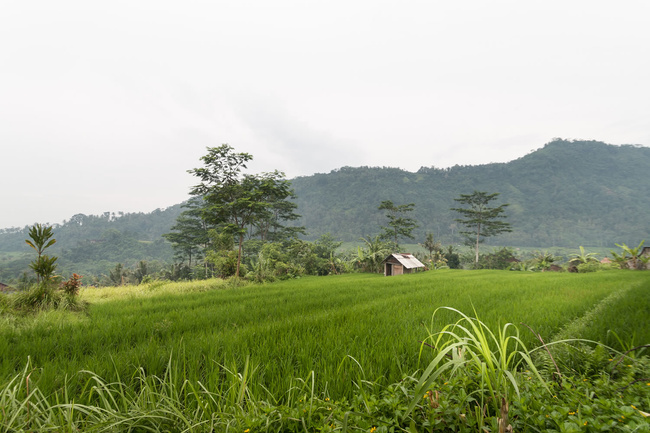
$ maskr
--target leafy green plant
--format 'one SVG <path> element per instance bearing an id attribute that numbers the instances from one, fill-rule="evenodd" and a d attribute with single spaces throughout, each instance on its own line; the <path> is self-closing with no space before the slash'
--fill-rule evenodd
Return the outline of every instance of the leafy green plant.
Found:
<path id="1" fill-rule="evenodd" d="M 30 264 L 30 268 L 34 270 L 37 276 L 37 283 L 40 284 L 41 282 L 48 284 L 56 269 L 56 265 L 57 257 L 50 257 L 44 254 L 45 250 L 56 243 L 56 239 L 52 239 L 53 234 L 51 226 L 43 226 L 40 224 L 35 224 L 28 232 L 30 238 L 24 241 L 38 253 L 37 259 Z"/>
<path id="2" fill-rule="evenodd" d="M 365 272 L 379 272 L 381 269 L 381 265 L 384 259 L 392 252 L 390 244 L 382 240 L 378 235 L 373 238 L 369 237 L 366 238 L 362 237 L 361 240 L 363 240 L 365 245 L 362 247 L 358 247 L 356 256 L 352 259 L 355 265 L 356 266 Z"/>
<path id="3" fill-rule="evenodd" d="M 554 263 L 559 259 L 553 255 L 553 254 L 547 251 L 540 251 L 534 253 L 533 260 L 539 270 L 544 271 L 549 270 Z"/>
<path id="4" fill-rule="evenodd" d="M 82 284 L 81 280 L 83 276 L 73 273 L 71 277 L 67 281 L 60 283 L 60 288 L 66 295 L 75 296 L 79 293 L 79 290 Z"/>
<path id="5" fill-rule="evenodd" d="M 611 252 L 616 262 L 619 263 L 620 267 L 624 269 L 628 268 L 636 270 L 636 269 L 640 269 L 641 259 L 640 255 L 645 241 L 643 239 L 637 247 L 629 247 L 625 244 L 615 244 L 622 250 L 621 254 L 617 254 L 616 252 L 612 251 Z"/>
<path id="6" fill-rule="evenodd" d="M 13 307 L 19 310 L 38 310 L 57 309 L 62 298 L 62 293 L 44 284 L 34 285 L 30 290 L 19 293 L 13 298 Z"/>
<path id="7" fill-rule="evenodd" d="M 571 259 L 570 262 L 574 262 L 577 264 L 584 264 L 588 263 L 597 262 L 597 253 L 586 253 L 584 247 L 580 245 L 580 253 L 576 253 L 570 254 Z"/>
<path id="8" fill-rule="evenodd" d="M 578 273 L 596 272 L 602 269 L 602 267 L 600 263 L 596 261 L 597 262 L 593 262 L 581 263 L 576 266 L 576 269 Z"/>
<path id="9" fill-rule="evenodd" d="M 451 311 L 461 316 L 457 322 L 445 326 L 437 332 L 430 328 L 428 338 L 423 342 L 421 353 L 428 347 L 433 349 L 434 358 L 425 369 L 415 389 L 415 396 L 407 412 L 411 412 L 427 392 L 431 391 L 435 383 L 460 373 L 469 379 L 466 388 L 472 396 L 467 400 L 474 402 L 473 408 L 477 416 L 503 411 L 505 406 L 516 397 L 520 398 L 519 386 L 515 376 L 520 368 L 524 366 L 545 386 L 545 381 L 538 372 L 531 358 L 528 350 L 520 338 L 518 329 L 511 323 L 506 324 L 495 333 L 484 323 L 476 317 L 471 317 L 453 308 L 440 306 L 434 313 L 434 317 L 441 310 Z M 481 419 L 478 427 L 483 427 Z"/>

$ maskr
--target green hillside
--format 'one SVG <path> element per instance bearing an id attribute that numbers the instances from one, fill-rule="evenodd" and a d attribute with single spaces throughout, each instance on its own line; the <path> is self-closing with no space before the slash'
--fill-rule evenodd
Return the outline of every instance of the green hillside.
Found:
<path id="1" fill-rule="evenodd" d="M 122 263 L 131 266 L 142 260 L 169 263 L 173 262 L 173 253 L 169 244 L 162 239 L 162 234 L 167 233 L 182 210 L 181 204 L 165 209 L 158 209 L 149 213 L 111 213 L 107 212 L 102 215 L 91 215 L 77 214 L 61 224 L 54 224 L 54 237 L 57 242 L 51 248 L 51 254 L 58 256 L 59 272 L 65 274 L 75 272 L 87 275 L 98 275 L 105 273 L 117 263 Z M 33 250 L 24 242 L 28 237 L 28 227 L 0 230 L 0 281 L 14 279 L 23 272 L 29 270 L 29 264 L 33 257 Z"/>
<path id="2" fill-rule="evenodd" d="M 650 191 L 644 176 L 650 166 L 650 148 L 634 146 L 616 146 L 594 141 L 567 141 L 558 139 L 527 155 L 511 162 L 446 168 L 424 167 L 414 173 L 395 168 L 363 167 L 344 167 L 326 174 L 318 174 L 292 179 L 292 185 L 296 193 L 297 213 L 303 216 L 295 224 L 306 227 L 308 241 L 328 232 L 341 241 L 358 242 L 360 237 L 378 234 L 386 218 L 377 208 L 382 201 L 391 200 L 397 205 L 415 202 L 414 216 L 420 226 L 414 232 L 414 243 L 421 243 L 429 231 L 443 244 L 460 244 L 462 240 L 458 233 L 463 228 L 453 221 L 459 215 L 449 209 L 458 205 L 453 199 L 476 190 L 500 193 L 499 203 L 508 203 L 507 220 L 512 226 L 512 232 L 488 239 L 488 244 L 535 248 L 568 247 L 615 248 L 615 243 L 638 245 L 641 240 L 650 238 Z M 88 215 L 78 214 L 54 228 L 56 243 L 50 252 L 59 257 L 59 271 L 64 273 L 77 272 L 87 275 L 104 275 L 119 262 L 132 269 L 141 259 L 151 262 L 159 268 L 174 261 L 171 246 L 160 236 L 168 232 L 183 209 L 180 205 L 148 213 Z M 14 279 L 28 269 L 32 251 L 25 244 L 28 228 L 0 229 L 0 281 Z"/>
<path id="3" fill-rule="evenodd" d="M 306 226 L 313 237 L 329 231 L 344 240 L 353 241 L 364 235 L 376 234 L 384 221 L 383 213 L 376 209 L 383 199 L 397 203 L 416 203 L 415 216 L 421 227 L 414 232 L 421 243 L 426 232 L 432 232 L 444 243 L 459 243 L 458 229 L 453 220 L 459 216 L 449 209 L 458 205 L 453 199 L 476 190 L 501 193 L 500 202 L 510 203 L 507 214 L 514 231 L 491 240 L 498 245 L 545 247 L 555 246 L 574 247 L 579 245 L 613 247 L 615 243 L 637 244 L 640 240 L 650 238 L 650 191 L 644 177 L 650 167 L 650 148 L 630 146 L 615 146 L 593 141 L 574 141 L 556 140 L 515 161 L 474 166 L 456 166 L 446 169 L 423 167 L 415 173 L 394 168 L 362 167 L 344 167 L 329 173 L 297 178 L 293 182 L 302 219 L 299 223 Z"/>

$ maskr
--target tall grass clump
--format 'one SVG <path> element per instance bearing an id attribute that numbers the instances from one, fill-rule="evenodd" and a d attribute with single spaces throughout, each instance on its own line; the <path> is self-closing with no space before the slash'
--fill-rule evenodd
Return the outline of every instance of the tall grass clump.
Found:
<path id="1" fill-rule="evenodd" d="M 425 394 L 430 391 L 435 383 L 461 373 L 466 379 L 467 405 L 479 421 L 479 428 L 483 427 L 483 419 L 488 416 L 499 413 L 501 417 L 499 422 L 507 424 L 508 405 L 516 398 L 521 397 L 516 375 L 525 367 L 544 387 L 550 393 L 532 360 L 531 355 L 520 337 L 518 328 L 509 322 L 495 332 L 477 317 L 471 317 L 453 308 L 441 307 L 434 312 L 428 337 L 423 341 L 421 353 L 427 348 L 432 348 L 435 357 L 425 369 L 415 389 L 415 397 L 408 410 L 412 411 Z M 434 330 L 436 313 L 442 309 L 451 311 L 461 316 L 456 322 L 445 326 L 439 331 Z"/>

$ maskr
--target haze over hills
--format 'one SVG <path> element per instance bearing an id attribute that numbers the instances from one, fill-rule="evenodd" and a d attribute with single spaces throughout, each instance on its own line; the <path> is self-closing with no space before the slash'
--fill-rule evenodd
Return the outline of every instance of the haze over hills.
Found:
<path id="1" fill-rule="evenodd" d="M 460 244 L 459 227 L 453 220 L 459 216 L 449 209 L 459 205 L 454 199 L 475 190 L 500 193 L 498 203 L 509 203 L 507 219 L 514 231 L 491 239 L 492 244 L 541 248 L 552 247 L 614 247 L 615 242 L 636 245 L 643 239 L 650 239 L 650 190 L 646 176 L 650 167 L 650 148 L 630 145 L 615 146 L 595 141 L 570 141 L 558 139 L 512 162 L 447 168 L 423 167 L 415 173 L 396 168 L 362 167 L 344 167 L 330 172 L 301 177 L 292 180 L 301 219 L 296 224 L 306 226 L 309 240 L 328 232 L 341 241 L 358 241 L 361 236 L 371 236 L 379 233 L 379 227 L 385 223 L 384 213 L 377 209 L 382 200 L 391 200 L 396 204 L 415 203 L 414 215 L 420 226 L 414 232 L 416 242 L 422 242 L 428 231 L 444 244 Z M 169 231 L 182 209 L 181 204 L 147 213 L 90 216 L 79 214 L 54 229 L 57 242 L 51 252 L 60 256 L 62 266 L 86 264 L 85 269 L 95 272 L 116 263 L 134 264 L 139 260 L 156 260 L 169 263 L 174 259 L 171 248 L 161 235 Z M 30 252 L 24 243 L 28 228 L 0 230 L 0 252 Z M 11 262 L 0 261 L 0 275 L 26 267 L 29 261 Z"/>

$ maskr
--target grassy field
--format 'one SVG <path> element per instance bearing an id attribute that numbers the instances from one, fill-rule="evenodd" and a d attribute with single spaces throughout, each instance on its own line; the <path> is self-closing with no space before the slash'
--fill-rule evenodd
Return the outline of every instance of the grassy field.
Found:
<path id="1" fill-rule="evenodd" d="M 435 330 L 458 319 L 452 312 L 439 313 L 431 324 L 433 311 L 445 305 L 473 315 L 474 308 L 479 318 L 490 326 L 499 327 L 508 322 L 525 323 L 549 341 L 565 334 L 598 340 L 612 345 L 649 343 L 650 339 L 650 281 L 644 272 L 613 271 L 585 274 L 445 270 L 390 278 L 365 274 L 306 278 L 265 285 L 230 287 L 220 280 L 191 283 L 158 283 L 134 287 L 84 289 L 80 296 L 92 303 L 87 314 L 54 311 L 26 317 L 1 317 L 0 326 L 0 377 L 7 378 L 22 370 L 29 359 L 39 370 L 39 384 L 45 393 L 59 390 L 63 383 L 84 383 L 77 371 L 89 370 L 110 380 L 130 378 L 139 367 L 148 374 L 163 375 L 170 359 L 183 368 L 183 376 L 217 388 L 227 369 L 242 370 L 248 359 L 255 372 L 255 384 L 275 396 L 284 396 L 298 378 L 308 378 L 313 370 L 316 388 L 341 397 L 355 393 L 353 382 L 364 379 L 377 383 L 392 383 L 423 366 L 417 355 L 428 328 Z M 522 338 L 530 348 L 538 344 L 532 333 L 520 325 Z"/>

